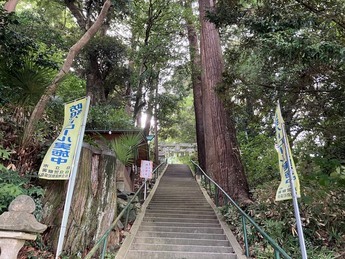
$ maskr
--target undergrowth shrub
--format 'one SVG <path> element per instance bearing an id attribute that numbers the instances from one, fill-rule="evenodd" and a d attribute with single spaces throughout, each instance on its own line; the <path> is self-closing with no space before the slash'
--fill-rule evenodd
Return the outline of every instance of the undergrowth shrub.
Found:
<path id="1" fill-rule="evenodd" d="M 34 213 L 37 219 L 41 218 L 42 205 L 41 198 L 44 193 L 42 188 L 34 185 L 30 183 L 29 178 L 25 176 L 21 176 L 17 171 L 7 169 L 1 162 L 9 157 L 10 152 L 0 146 L 0 159 L 1 157 L 0 164 L 0 214 L 7 210 L 9 205 L 13 199 L 22 194 L 28 195 L 33 198 L 36 204 L 36 210 Z"/>
<path id="2" fill-rule="evenodd" d="M 309 258 L 320 258 L 324 259 L 333 258 L 342 258 L 345 241 L 345 205 L 344 201 L 345 197 L 343 186 L 335 181 L 330 185 L 322 186 L 316 181 L 308 179 L 301 182 L 302 188 L 301 190 L 302 196 L 299 200 L 299 205 L 307 251 Z M 279 183 L 278 179 L 261 185 L 256 188 L 253 193 L 255 202 L 245 209 L 246 213 L 252 217 L 263 229 L 267 233 L 293 258 L 301 258 L 292 200 L 282 201 L 278 202 L 274 201 L 276 189 Z M 247 224 L 248 237 L 251 254 L 254 258 L 274 258 L 274 251 L 272 248 L 254 228 Z M 239 240 L 243 240 L 243 234 L 240 215 L 230 206 L 226 206 L 221 209 L 226 220 Z"/>

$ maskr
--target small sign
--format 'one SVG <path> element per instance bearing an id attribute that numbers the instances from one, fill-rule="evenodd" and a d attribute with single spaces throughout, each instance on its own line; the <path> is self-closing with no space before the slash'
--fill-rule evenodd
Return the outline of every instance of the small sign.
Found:
<path id="1" fill-rule="evenodd" d="M 148 179 L 152 179 L 153 162 L 152 161 L 142 160 L 141 160 L 140 177 L 143 178 Z"/>

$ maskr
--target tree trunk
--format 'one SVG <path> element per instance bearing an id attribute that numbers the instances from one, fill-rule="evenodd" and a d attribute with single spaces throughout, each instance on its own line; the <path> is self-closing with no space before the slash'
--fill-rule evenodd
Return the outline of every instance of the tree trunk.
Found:
<path id="1" fill-rule="evenodd" d="M 116 188 L 116 175 L 121 167 L 121 164 L 117 162 L 115 155 L 96 153 L 87 147 L 83 147 L 71 207 L 64 244 L 63 251 L 69 255 L 74 255 L 78 253 L 85 255 L 107 229 L 116 217 L 116 213 L 117 206 L 116 201 L 117 197 Z M 43 181 L 46 189 L 43 211 L 43 218 L 42 222 L 48 226 L 48 230 L 44 233 L 43 238 L 47 244 L 51 245 L 55 251 L 57 246 L 63 210 L 67 187 L 67 181 Z M 118 242 L 114 232 L 110 237 L 108 244 L 110 248 Z M 125 170 L 124 165 L 121 170 Z"/>
<path id="2" fill-rule="evenodd" d="M 219 34 L 214 24 L 210 23 L 205 15 L 207 10 L 214 8 L 214 4 L 212 0 L 199 0 L 199 8 L 201 27 L 201 55 L 202 75 L 203 113 L 205 132 L 206 160 L 206 169 L 231 197 L 237 201 L 246 203 L 249 202 L 249 189 L 240 156 L 234 123 L 229 117 L 225 110 L 222 102 L 216 93 L 216 86 L 222 82 L 223 62 Z"/>
<path id="3" fill-rule="evenodd" d="M 14 12 L 17 4 L 18 4 L 19 0 L 9 0 L 5 3 L 4 7 L 4 11 L 5 10 L 9 13 Z"/>
<path id="4" fill-rule="evenodd" d="M 196 125 L 197 148 L 198 152 L 198 161 L 201 168 L 206 169 L 205 146 L 204 126 L 203 121 L 203 103 L 201 77 L 201 63 L 199 51 L 198 40 L 197 35 L 194 24 L 189 16 L 184 16 L 187 24 L 187 29 L 189 45 L 191 63 L 192 79 L 193 92 L 194 102 L 194 106 Z M 187 8 L 191 8 L 191 2 L 187 1 L 186 5 L 188 4 Z"/>
<path id="5" fill-rule="evenodd" d="M 111 0 L 106 0 L 98 17 L 94 24 L 90 27 L 80 39 L 71 47 L 63 65 L 62 66 L 59 72 L 52 82 L 50 86 L 47 87 L 44 93 L 39 101 L 36 105 L 31 115 L 28 123 L 26 127 L 23 135 L 22 144 L 23 148 L 27 145 L 34 131 L 36 123 L 41 119 L 44 111 L 50 98 L 56 91 L 59 83 L 63 78 L 69 71 L 74 59 L 79 52 L 90 40 L 96 33 L 98 31 L 107 15 L 109 9 L 111 5 Z"/>
<path id="6" fill-rule="evenodd" d="M 88 67 L 86 71 L 87 82 L 86 83 L 86 94 L 91 97 L 91 105 L 99 104 L 105 102 L 106 98 L 103 85 L 103 81 L 99 70 L 99 66 L 97 60 L 97 54 L 93 53 L 89 53 Z"/>

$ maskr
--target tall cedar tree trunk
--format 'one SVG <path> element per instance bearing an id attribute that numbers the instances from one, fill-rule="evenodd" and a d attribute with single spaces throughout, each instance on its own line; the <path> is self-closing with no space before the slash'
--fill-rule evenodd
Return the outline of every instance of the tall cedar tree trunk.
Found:
<path id="1" fill-rule="evenodd" d="M 236 137 L 236 132 L 234 122 L 229 117 L 225 110 L 222 102 L 216 93 L 216 86 L 222 82 L 223 62 L 219 34 L 215 26 L 207 20 L 206 11 L 214 9 L 214 2 L 211 0 L 199 0 L 199 8 L 201 27 L 201 59 L 202 73 L 203 113 L 205 132 L 206 160 L 206 169 L 230 196 L 237 201 L 245 203 L 250 202 L 249 197 L 249 190 L 243 166 L 240 158 L 240 154 Z"/>
<path id="2" fill-rule="evenodd" d="M 18 4 L 19 0 L 10 0 L 6 2 L 4 6 L 4 10 L 5 10 L 9 13 L 14 12 L 17 4 Z"/>
<path id="3" fill-rule="evenodd" d="M 95 35 L 102 25 L 107 15 L 108 11 L 111 6 L 111 0 L 106 0 L 99 15 L 97 19 L 94 23 L 74 45 L 70 49 L 64 63 L 56 76 L 53 80 L 51 84 L 47 87 L 44 93 L 35 107 L 31 115 L 28 123 L 25 129 L 22 142 L 23 150 L 29 141 L 32 136 L 36 124 L 42 117 L 44 111 L 49 101 L 51 96 L 56 92 L 58 85 L 63 78 L 69 71 L 76 56 L 85 45 L 89 42 L 91 38 Z"/>
<path id="4" fill-rule="evenodd" d="M 117 211 L 116 174 L 125 170 L 125 167 L 118 161 L 114 155 L 106 152 L 102 152 L 86 145 L 82 149 L 78 170 L 71 206 L 71 210 L 68 221 L 63 250 L 66 253 L 70 256 L 81 253 L 83 258 L 105 232 L 116 217 Z M 59 235 L 68 181 L 54 181 L 40 180 L 46 187 L 46 191 L 43 203 L 43 217 L 42 221 L 49 226 L 42 236 L 43 240 L 56 251 Z M 112 249 L 119 241 L 117 234 L 113 230 L 108 242 L 108 248 Z"/>
<path id="5" fill-rule="evenodd" d="M 198 40 L 196 31 L 193 23 L 189 16 L 184 16 L 187 24 L 187 29 L 189 45 L 190 57 L 191 61 L 192 81 L 194 102 L 194 106 L 196 125 L 197 148 L 198 152 L 198 159 L 200 167 L 206 170 L 205 143 L 204 129 L 203 118 L 203 108 L 202 95 L 201 72 L 201 63 L 199 51 Z M 186 7 L 191 9 L 191 2 L 187 0 Z"/>

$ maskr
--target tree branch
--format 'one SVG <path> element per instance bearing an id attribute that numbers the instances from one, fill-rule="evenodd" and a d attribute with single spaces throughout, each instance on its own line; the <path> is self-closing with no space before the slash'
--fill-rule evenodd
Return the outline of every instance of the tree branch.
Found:
<path id="1" fill-rule="evenodd" d="M 71 1 L 67 0 L 64 1 L 69 10 L 70 10 L 72 14 L 76 19 L 79 26 L 81 28 L 84 30 L 86 30 L 86 19 L 84 15 L 80 9 Z"/>
<path id="2" fill-rule="evenodd" d="M 324 13 L 326 10 L 327 9 L 319 10 L 313 6 L 304 2 L 303 0 L 294 0 L 301 5 L 306 9 L 314 13 L 319 15 L 320 14 L 324 14 Z M 345 30 L 345 23 L 329 15 L 325 14 L 325 17 L 329 19 L 335 23 L 340 27 Z"/>
<path id="3" fill-rule="evenodd" d="M 94 24 L 84 34 L 70 49 L 65 61 L 60 70 L 52 82 L 50 86 L 47 87 L 44 93 L 39 101 L 36 105 L 31 115 L 23 136 L 22 142 L 23 148 L 27 145 L 30 138 L 34 130 L 36 123 L 41 118 L 44 111 L 50 98 L 56 91 L 59 83 L 63 78 L 69 71 L 76 56 L 79 52 L 89 41 L 98 31 L 107 15 L 108 11 L 111 6 L 111 0 L 106 0 L 98 17 Z"/>

